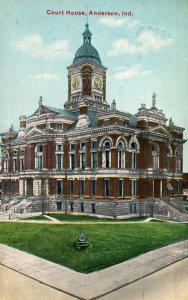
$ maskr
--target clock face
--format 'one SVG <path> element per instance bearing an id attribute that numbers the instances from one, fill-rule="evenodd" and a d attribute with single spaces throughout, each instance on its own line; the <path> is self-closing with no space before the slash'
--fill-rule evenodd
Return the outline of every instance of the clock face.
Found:
<path id="1" fill-rule="evenodd" d="M 94 79 L 94 85 L 97 89 L 101 90 L 102 88 L 102 82 L 101 78 L 97 77 Z"/>
<path id="2" fill-rule="evenodd" d="M 78 88 L 80 84 L 80 80 L 79 77 L 74 77 L 72 83 L 72 88 L 74 89 Z"/>

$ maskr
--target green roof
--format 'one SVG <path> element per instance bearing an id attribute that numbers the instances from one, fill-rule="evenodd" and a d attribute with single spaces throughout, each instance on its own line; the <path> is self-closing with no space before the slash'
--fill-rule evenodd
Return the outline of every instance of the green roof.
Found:
<path id="1" fill-rule="evenodd" d="M 101 65 L 101 61 L 97 50 L 91 45 L 91 37 L 92 35 L 90 31 L 89 32 L 88 24 L 86 24 L 86 28 L 83 34 L 83 44 L 76 52 L 75 57 L 73 61 L 73 64 L 79 64 L 85 62 L 93 62 L 93 63 Z"/>

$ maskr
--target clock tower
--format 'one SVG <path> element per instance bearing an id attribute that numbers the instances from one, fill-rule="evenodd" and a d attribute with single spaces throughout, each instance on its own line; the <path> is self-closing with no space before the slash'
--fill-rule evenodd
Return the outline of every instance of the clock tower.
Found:
<path id="1" fill-rule="evenodd" d="M 92 46 L 91 41 L 92 33 L 90 32 L 88 24 L 86 24 L 86 28 L 82 35 L 83 35 L 83 44 L 77 51 L 74 58 L 72 65 L 68 67 L 68 100 L 64 105 L 66 109 L 73 110 L 78 110 L 80 102 L 84 102 L 87 106 L 93 110 L 102 110 L 111 108 L 106 101 L 106 68 L 102 64 L 97 50 Z"/>

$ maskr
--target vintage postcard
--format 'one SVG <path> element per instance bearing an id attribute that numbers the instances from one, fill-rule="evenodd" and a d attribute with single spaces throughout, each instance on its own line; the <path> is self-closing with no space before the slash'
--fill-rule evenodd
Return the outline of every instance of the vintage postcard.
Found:
<path id="1" fill-rule="evenodd" d="M 0 149 L 0 273 L 1 281 L 0 298 L 4 300 L 30 299 L 83 299 L 188 300 L 188 152 L 188 107 L 187 103 L 188 85 L 188 0 L 120 0 L 116 1 L 108 0 L 0 0 L 0 104 Z"/>

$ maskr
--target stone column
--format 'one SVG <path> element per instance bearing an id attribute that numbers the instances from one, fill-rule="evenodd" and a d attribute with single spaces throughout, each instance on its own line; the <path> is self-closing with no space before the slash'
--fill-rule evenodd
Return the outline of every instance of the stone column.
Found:
<path id="1" fill-rule="evenodd" d="M 48 183 L 48 179 L 45 179 L 45 195 L 48 196 L 49 194 Z"/>
<path id="2" fill-rule="evenodd" d="M 26 180 L 25 178 L 24 183 L 25 188 L 24 195 L 27 196 L 27 179 Z"/>
<path id="3" fill-rule="evenodd" d="M 160 181 L 160 198 L 162 198 L 163 194 L 163 183 L 161 179 Z"/>
<path id="4" fill-rule="evenodd" d="M 37 179 L 34 179 L 33 182 L 33 195 L 36 196 L 41 196 L 41 180 Z"/>
<path id="5" fill-rule="evenodd" d="M 19 181 L 19 195 L 24 196 L 25 192 L 25 186 L 24 181 L 25 180 L 21 179 Z"/>

